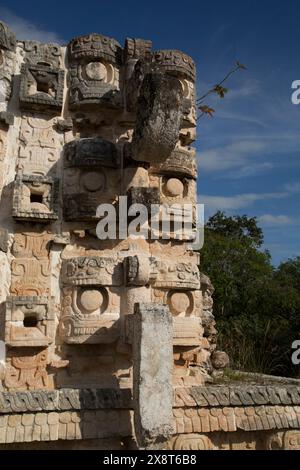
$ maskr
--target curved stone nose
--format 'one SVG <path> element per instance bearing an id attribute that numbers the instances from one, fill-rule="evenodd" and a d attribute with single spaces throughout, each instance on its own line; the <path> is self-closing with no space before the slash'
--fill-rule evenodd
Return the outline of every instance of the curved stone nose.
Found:
<path id="1" fill-rule="evenodd" d="M 135 160 L 153 163 L 159 163 L 163 162 L 170 156 L 178 141 L 183 115 L 183 90 L 179 80 L 175 77 L 157 72 L 150 72 L 145 77 L 142 84 L 138 101 L 137 116 L 136 124 L 133 135 L 132 146 L 132 156 Z"/>

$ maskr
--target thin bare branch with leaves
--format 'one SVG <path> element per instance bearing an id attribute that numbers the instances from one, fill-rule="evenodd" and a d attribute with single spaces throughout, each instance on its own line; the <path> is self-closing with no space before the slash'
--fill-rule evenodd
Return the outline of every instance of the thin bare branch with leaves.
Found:
<path id="1" fill-rule="evenodd" d="M 222 80 L 211 88 L 205 93 L 196 100 L 197 106 L 200 113 L 198 117 L 201 117 L 205 115 L 212 117 L 215 112 L 215 109 L 211 107 L 204 103 L 205 99 L 212 94 L 217 94 L 220 98 L 224 98 L 228 92 L 228 88 L 224 87 L 223 84 L 228 81 L 229 78 L 239 70 L 246 70 L 246 66 L 237 61 L 234 68 L 229 71 Z"/>

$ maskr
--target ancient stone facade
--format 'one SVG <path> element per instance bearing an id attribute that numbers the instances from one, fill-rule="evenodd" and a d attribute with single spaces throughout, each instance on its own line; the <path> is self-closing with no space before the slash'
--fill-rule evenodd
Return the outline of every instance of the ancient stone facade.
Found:
<path id="1" fill-rule="evenodd" d="M 206 385 L 228 365 L 228 355 L 216 350 L 216 331 L 212 308 L 213 288 L 208 278 L 199 272 L 199 254 L 191 250 L 190 244 L 195 237 L 197 192 L 196 188 L 197 168 L 193 143 L 195 139 L 195 65 L 190 57 L 177 50 L 153 51 L 151 41 L 127 38 L 123 47 L 114 39 L 96 33 L 76 38 L 66 46 L 18 40 L 5 24 L 0 23 L 0 322 L 1 329 L 0 358 L 0 448 L 40 448 L 44 444 L 54 448 L 102 448 L 139 447 L 173 449 L 258 448 L 299 448 L 300 388 L 234 388 Z M 160 222 L 157 227 L 147 225 L 147 236 L 121 236 L 121 225 L 113 238 L 101 240 L 96 229 L 105 216 L 99 207 L 104 204 L 116 208 L 120 218 L 134 204 L 141 204 L 149 210 L 154 206 L 159 207 Z M 180 237 L 172 227 L 181 215 L 191 216 L 192 229 Z M 168 240 L 164 236 L 163 223 L 169 218 L 171 222 Z M 133 220 L 128 211 L 128 225 Z M 170 209 L 176 203 L 177 212 Z"/>

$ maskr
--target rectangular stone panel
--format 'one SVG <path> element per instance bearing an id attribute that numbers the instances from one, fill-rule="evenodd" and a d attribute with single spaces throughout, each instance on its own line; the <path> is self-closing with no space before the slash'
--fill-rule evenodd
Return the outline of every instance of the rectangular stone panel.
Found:
<path id="1" fill-rule="evenodd" d="M 148 446 L 159 440 L 166 439 L 172 432 L 172 405 L 173 399 L 172 378 L 173 358 L 172 335 L 172 317 L 167 307 L 151 303 L 140 303 L 135 305 L 133 333 L 133 394 L 135 411 L 134 416 L 135 432 L 140 446 Z"/>

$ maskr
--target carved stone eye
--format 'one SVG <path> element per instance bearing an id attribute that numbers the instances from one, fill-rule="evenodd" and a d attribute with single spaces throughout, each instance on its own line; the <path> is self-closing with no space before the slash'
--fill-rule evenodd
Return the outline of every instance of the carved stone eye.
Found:
<path id="1" fill-rule="evenodd" d="M 86 65 L 86 74 L 89 79 L 94 80 L 103 81 L 107 82 L 107 70 L 104 64 L 100 62 L 91 62 Z"/>
<path id="2" fill-rule="evenodd" d="M 87 289 L 82 292 L 79 299 L 80 303 L 84 310 L 90 313 L 95 311 L 102 307 L 104 300 L 102 293 L 98 290 L 94 289 Z"/>
<path id="3" fill-rule="evenodd" d="M 181 313 L 186 313 L 190 306 L 190 299 L 188 295 L 186 293 L 182 292 L 174 292 L 170 297 L 170 308 L 173 314 L 178 315 Z"/>
<path id="4" fill-rule="evenodd" d="M 165 184 L 165 190 L 168 195 L 174 197 L 179 196 L 183 194 L 184 186 L 182 182 L 179 179 L 175 178 L 170 178 Z"/>
<path id="5" fill-rule="evenodd" d="M 81 177 L 81 182 L 85 190 L 92 192 L 103 190 L 105 186 L 105 176 L 103 173 L 99 172 L 85 172 Z"/>

